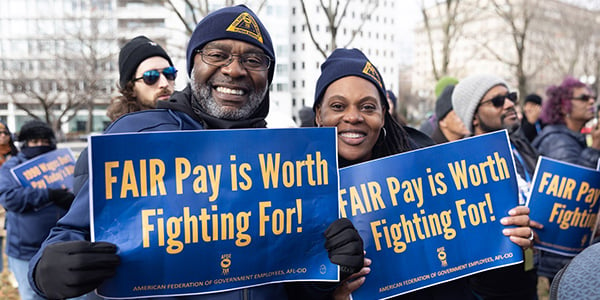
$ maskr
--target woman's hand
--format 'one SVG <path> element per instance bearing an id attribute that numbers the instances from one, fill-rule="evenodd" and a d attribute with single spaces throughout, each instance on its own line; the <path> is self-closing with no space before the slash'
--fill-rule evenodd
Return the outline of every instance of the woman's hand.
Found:
<path id="1" fill-rule="evenodd" d="M 364 265 L 362 269 L 358 272 L 353 274 L 346 279 L 342 281 L 338 287 L 335 290 L 333 294 L 333 300 L 346 300 L 350 299 L 350 294 L 361 286 L 366 280 L 365 276 L 370 273 L 371 260 L 367 258 L 364 258 Z"/>
<path id="2" fill-rule="evenodd" d="M 505 217 L 500 220 L 501 224 L 508 226 L 510 225 L 517 226 L 516 228 L 507 228 L 503 229 L 503 234 L 509 237 L 512 242 L 524 248 L 529 248 L 533 246 L 534 232 L 530 226 L 529 212 L 530 212 L 529 208 L 524 206 L 518 206 L 508 211 L 509 216 Z"/>

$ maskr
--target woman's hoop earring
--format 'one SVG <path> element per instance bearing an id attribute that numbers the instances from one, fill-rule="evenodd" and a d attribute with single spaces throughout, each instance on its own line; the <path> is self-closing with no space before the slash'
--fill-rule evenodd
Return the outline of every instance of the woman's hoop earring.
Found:
<path id="1" fill-rule="evenodd" d="M 383 135 L 383 137 L 384 141 L 387 135 L 387 132 L 385 128 L 386 127 L 382 127 Z"/>

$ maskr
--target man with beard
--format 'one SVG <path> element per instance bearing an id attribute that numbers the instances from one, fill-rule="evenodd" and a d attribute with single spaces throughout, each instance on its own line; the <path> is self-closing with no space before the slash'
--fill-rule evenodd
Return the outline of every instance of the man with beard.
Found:
<path id="1" fill-rule="evenodd" d="M 189 41 L 187 52 L 187 70 L 192 82 L 181 92 L 176 92 L 168 102 L 159 101 L 156 109 L 130 113 L 113 122 L 107 129 L 106 133 L 247 128 L 264 128 L 269 106 L 269 88 L 275 69 L 275 55 L 269 33 L 254 13 L 244 5 L 220 9 L 208 15 L 198 24 Z M 87 164 L 78 162 L 75 172 L 76 177 L 84 178 L 72 207 L 64 218 L 59 221 L 29 265 L 29 281 L 37 293 L 51 299 L 67 298 L 88 293 L 100 285 L 104 280 L 113 276 L 120 261 L 115 244 L 104 242 L 90 243 L 89 190 Z M 332 290 L 322 291 L 316 288 L 291 284 L 271 284 L 207 295 L 184 297 L 188 299 L 316 299 L 330 296 Z M 329 226 L 334 228 L 331 239 L 349 241 L 338 244 L 346 248 L 357 242 L 358 255 L 335 247 L 328 249 L 331 260 L 335 263 L 346 260 L 357 260 L 363 263 L 362 241 L 354 228 L 343 222 L 336 221 Z M 86 151 L 78 159 L 87 161 Z"/>
<path id="2" fill-rule="evenodd" d="M 119 67 L 119 82 L 118 84 L 120 95 L 113 98 L 107 109 L 107 116 L 113 121 L 119 117 L 127 113 L 155 108 L 158 100 L 168 100 L 173 93 L 177 71 L 172 62 L 170 57 L 162 47 L 153 41 L 144 36 L 138 36 L 128 42 L 121 48 L 118 61 Z"/>
<path id="3" fill-rule="evenodd" d="M 452 103 L 453 109 L 474 136 L 504 129 L 509 130 L 510 142 L 517 171 L 517 180 L 520 192 L 519 199 L 520 204 L 524 205 L 528 194 L 537 156 L 536 152 L 519 130 L 519 121 L 515 107 L 517 99 L 517 94 L 509 90 L 508 85 L 504 80 L 494 75 L 480 74 L 470 76 L 460 81 L 456 86 L 452 94 Z M 470 286 L 479 299 L 520 299 L 529 300 L 537 299 L 537 292 L 536 288 L 537 280 L 536 272 L 532 265 L 531 252 L 526 252 L 524 263 L 481 273 L 469 278 Z M 530 241 L 534 239 L 533 232 Z"/>

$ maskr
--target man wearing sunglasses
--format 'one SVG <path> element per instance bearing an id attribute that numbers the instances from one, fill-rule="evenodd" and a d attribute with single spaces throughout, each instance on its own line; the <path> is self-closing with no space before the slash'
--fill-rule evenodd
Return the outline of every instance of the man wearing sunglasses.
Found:
<path id="1" fill-rule="evenodd" d="M 538 154 L 525 137 L 519 128 L 520 121 L 515 108 L 517 97 L 516 93 L 510 91 L 506 82 L 497 76 L 485 74 L 475 74 L 461 80 L 456 86 L 452 94 L 452 105 L 456 113 L 474 136 L 504 129 L 508 130 L 514 159 L 517 169 L 517 178 L 520 194 L 520 205 L 524 205 L 526 197 L 529 191 L 529 183 L 534 170 Z M 532 258 L 526 256 L 526 263 L 484 272 L 469 278 L 470 284 L 475 294 L 482 299 L 537 299 L 537 278 L 536 271 L 532 267 Z M 533 244 L 534 235 L 532 230 L 530 240 Z"/>
<path id="2" fill-rule="evenodd" d="M 126 43 L 121 49 L 119 55 L 119 89 L 120 95 L 114 98 L 107 109 L 107 116 L 113 121 L 124 114 L 132 112 L 155 108 L 158 100 L 167 101 L 174 91 L 175 80 L 177 75 L 177 71 L 172 62 L 170 57 L 162 47 L 153 41 L 144 36 L 138 36 Z"/>
<path id="3" fill-rule="evenodd" d="M 198 24 L 189 41 L 187 51 L 187 72 L 192 81 L 182 92 L 175 92 L 169 101 L 159 101 L 156 109 L 128 113 L 114 122 L 106 129 L 107 133 L 247 128 L 265 128 L 269 106 L 269 88 L 275 71 L 275 54 L 269 33 L 254 13 L 243 4 L 217 10 L 207 16 Z M 52 299 L 70 298 L 90 292 L 115 273 L 120 261 L 116 245 L 104 242 L 90 243 L 89 198 L 87 152 L 83 150 L 74 172 L 85 178 L 85 183 L 75 188 L 77 195 L 72 208 L 64 218 L 59 221 L 29 265 L 29 280 L 31 285 L 39 294 Z M 280 284 L 271 284 L 249 288 L 201 296 L 188 296 L 184 299 L 284 299 L 321 299 L 333 290 L 317 291 L 308 285 Z M 133 79 L 136 84 L 146 84 L 138 73 Z"/>

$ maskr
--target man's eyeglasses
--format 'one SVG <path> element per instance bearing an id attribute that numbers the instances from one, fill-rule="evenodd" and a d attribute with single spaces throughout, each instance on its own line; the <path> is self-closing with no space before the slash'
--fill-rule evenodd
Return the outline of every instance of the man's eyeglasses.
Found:
<path id="1" fill-rule="evenodd" d="M 170 66 L 166 68 L 165 67 L 162 71 L 156 70 L 149 70 L 145 72 L 144 72 L 142 76 L 138 78 L 134 78 L 134 82 L 138 80 L 143 79 L 144 83 L 148 85 L 153 85 L 159 80 L 161 72 L 164 75 L 167 80 L 175 80 L 177 76 L 177 70 L 174 66 Z"/>
<path id="2" fill-rule="evenodd" d="M 491 102 L 495 108 L 503 107 L 506 99 L 508 99 L 512 101 L 512 102 L 516 102 L 517 100 L 517 93 L 515 92 L 510 92 L 504 95 L 498 95 L 490 99 L 481 102 L 479 105 L 480 106 L 486 103 Z"/>
<path id="3" fill-rule="evenodd" d="M 0 135 L 7 135 L 7 136 L 11 134 L 7 131 L 0 131 Z"/>
<path id="4" fill-rule="evenodd" d="M 269 57 L 265 55 L 260 53 L 256 53 L 232 54 L 221 50 L 215 49 L 207 49 L 203 50 L 196 50 L 201 56 L 203 62 L 210 65 L 218 67 L 222 67 L 227 66 L 232 63 L 234 57 L 238 57 L 239 63 L 245 68 L 249 70 L 253 70 L 260 71 L 266 70 L 270 67 L 271 61 Z"/>
<path id="5" fill-rule="evenodd" d="M 574 97 L 570 99 L 574 100 L 578 100 L 586 102 L 590 100 L 591 99 L 595 100 L 595 97 L 587 94 L 583 94 L 578 97 Z"/>

